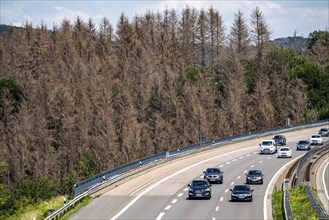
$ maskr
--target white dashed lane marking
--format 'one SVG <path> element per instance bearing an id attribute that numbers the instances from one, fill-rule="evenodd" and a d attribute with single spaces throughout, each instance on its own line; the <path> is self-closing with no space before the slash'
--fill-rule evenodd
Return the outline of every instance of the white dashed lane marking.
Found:
<path id="1" fill-rule="evenodd" d="M 171 205 L 169 205 L 165 207 L 165 210 L 169 210 L 171 207 Z"/>
<path id="2" fill-rule="evenodd" d="M 161 213 L 160 213 L 156 219 L 157 220 L 161 220 L 163 216 L 165 213 L 163 212 Z"/>
<path id="3" fill-rule="evenodd" d="M 180 193 L 176 196 L 179 197 L 180 197 L 184 194 L 182 193 Z"/>
<path id="4" fill-rule="evenodd" d="M 177 199 L 174 199 L 174 201 L 173 199 L 171 203 L 173 204 L 177 202 Z"/>

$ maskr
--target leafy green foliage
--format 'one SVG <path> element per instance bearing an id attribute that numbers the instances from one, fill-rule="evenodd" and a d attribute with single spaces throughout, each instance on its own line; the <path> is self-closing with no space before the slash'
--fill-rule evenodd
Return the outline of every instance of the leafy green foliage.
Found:
<path id="1" fill-rule="evenodd" d="M 319 115 L 319 119 L 323 119 L 328 118 L 329 100 L 329 73 L 322 70 L 314 64 L 304 59 L 298 58 L 300 59 L 296 59 L 296 64 L 291 68 L 290 72 L 291 76 L 296 77 L 303 80 L 307 86 L 307 91 L 309 103 L 310 107 L 318 109 Z"/>
<path id="2" fill-rule="evenodd" d="M 256 86 L 257 78 L 257 66 L 256 62 L 252 60 L 249 60 L 244 62 L 245 74 L 245 81 L 247 85 L 249 95 L 250 94 L 254 91 L 254 90 Z"/>
<path id="3" fill-rule="evenodd" d="M 17 182 L 11 191 L 10 191 L 2 186 L 0 188 L 1 197 L 0 210 L 0 217 L 12 215 L 17 212 L 18 212 L 26 207 L 31 204 L 35 204 L 45 200 L 49 199 L 55 195 L 55 186 L 48 182 L 50 181 L 44 179 L 36 180 L 24 179 L 24 178 L 17 181 Z"/>
<path id="4" fill-rule="evenodd" d="M 1 77 L 0 80 L 0 100 L 2 100 L 4 92 L 7 89 L 16 101 L 19 102 L 22 100 L 23 93 L 23 89 L 21 87 L 15 80 L 3 77 Z"/>
<path id="5" fill-rule="evenodd" d="M 79 162 L 80 167 L 85 178 L 88 178 L 94 175 L 95 175 L 96 168 L 97 166 L 96 161 L 91 153 L 90 149 L 87 149 L 84 153 L 82 157 Z"/>
<path id="6" fill-rule="evenodd" d="M 307 219 L 314 220 L 318 219 L 316 213 L 312 207 L 305 191 L 306 187 L 305 185 L 302 185 L 297 188 L 292 188 L 288 191 L 290 191 L 290 195 L 291 207 L 294 219 Z"/>
<path id="7" fill-rule="evenodd" d="M 320 30 L 318 31 L 313 31 L 313 32 L 309 34 L 309 37 L 307 42 L 307 46 L 309 50 L 311 50 L 318 40 L 322 38 L 325 34 L 327 32 L 323 31 L 320 31 Z"/>
<path id="8" fill-rule="evenodd" d="M 73 196 L 74 195 L 73 186 L 77 181 L 77 179 L 73 174 L 69 174 L 68 176 L 61 175 L 60 180 L 60 182 L 57 188 L 58 190 L 58 194 Z"/>
<path id="9" fill-rule="evenodd" d="M 199 74 L 199 70 L 197 68 L 189 67 L 191 68 L 187 68 L 185 72 L 187 79 L 188 79 L 193 82 L 196 82 Z"/>
<path id="10" fill-rule="evenodd" d="M 283 220 L 285 219 L 283 207 L 283 202 L 282 200 L 283 196 L 283 192 L 280 190 L 275 190 L 272 195 L 272 197 L 273 219 L 279 220 Z"/>

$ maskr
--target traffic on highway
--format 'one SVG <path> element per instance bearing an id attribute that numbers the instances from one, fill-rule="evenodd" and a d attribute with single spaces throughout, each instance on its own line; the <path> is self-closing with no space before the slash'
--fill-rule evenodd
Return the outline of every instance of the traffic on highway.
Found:
<path id="1" fill-rule="evenodd" d="M 272 219 L 271 198 L 272 191 L 278 187 L 283 180 L 282 175 L 285 169 L 309 150 L 297 150 L 297 143 L 301 140 L 308 140 L 313 135 L 317 135 L 320 127 L 301 130 L 293 131 L 281 134 L 284 138 L 283 142 L 274 142 L 274 149 L 271 143 L 266 143 L 274 139 L 274 135 L 267 136 L 235 143 L 228 144 L 220 147 L 212 146 L 203 152 L 170 161 L 162 165 L 150 169 L 118 183 L 75 214 L 69 219 L 144 219 L 153 219 L 157 220 L 174 219 L 268 219 Z M 291 150 L 288 155 L 285 149 L 279 156 L 281 148 Z M 321 145 L 311 145 L 311 148 L 322 146 Z M 321 137 L 325 142 L 329 137 Z M 263 147 L 268 144 L 269 148 Z"/>

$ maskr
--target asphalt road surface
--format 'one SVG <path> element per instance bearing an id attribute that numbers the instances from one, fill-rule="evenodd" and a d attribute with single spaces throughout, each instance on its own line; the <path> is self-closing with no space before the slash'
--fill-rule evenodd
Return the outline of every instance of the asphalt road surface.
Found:
<path id="1" fill-rule="evenodd" d="M 146 220 L 151 219 L 156 220 L 169 219 L 173 220 L 198 219 L 209 219 L 213 220 L 222 219 L 272 219 L 271 200 L 271 194 L 276 182 L 286 166 L 308 151 L 296 151 L 296 142 L 301 139 L 309 138 L 312 134 L 316 134 L 321 126 L 312 128 L 284 133 L 287 139 L 287 145 L 293 148 L 293 158 L 277 158 L 276 154 L 259 155 L 259 143 L 264 139 L 271 139 L 273 135 L 231 144 L 215 148 L 211 147 L 203 152 L 168 162 L 133 176 L 119 183 L 94 200 L 69 219 L 75 220 L 90 219 Z M 224 174 L 224 184 L 212 184 L 212 196 L 211 200 L 201 199 L 187 200 L 187 184 L 197 178 L 203 178 L 203 171 L 209 167 L 220 167 Z M 236 184 L 245 184 L 246 180 L 245 173 L 250 169 L 260 169 L 264 174 L 264 185 L 250 185 L 254 189 L 253 202 L 230 202 L 230 190 Z"/>

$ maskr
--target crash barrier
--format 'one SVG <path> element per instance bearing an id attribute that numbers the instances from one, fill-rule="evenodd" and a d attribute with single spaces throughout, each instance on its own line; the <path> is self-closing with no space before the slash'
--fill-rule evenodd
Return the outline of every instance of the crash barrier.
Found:
<path id="1" fill-rule="evenodd" d="M 114 169 L 103 172 L 81 182 L 74 184 L 74 199 L 70 201 L 67 205 L 56 211 L 45 219 L 48 220 L 56 219 L 73 207 L 74 207 L 76 203 L 80 202 L 83 197 L 90 195 L 128 176 L 141 171 L 141 168 L 151 167 L 156 165 L 169 159 L 169 160 L 178 156 L 182 156 L 204 147 L 219 147 L 231 142 L 236 142 L 268 135 L 275 134 L 279 132 L 285 132 L 319 126 L 329 124 L 329 119 L 315 122 L 306 123 L 293 126 L 286 126 L 277 128 L 269 129 L 236 135 L 230 137 L 226 137 L 194 145 L 163 152 L 147 157 L 141 159 Z"/>
<path id="2" fill-rule="evenodd" d="M 293 220 L 293 216 L 291 207 L 289 191 L 289 179 L 287 178 L 285 178 L 283 185 L 283 206 L 285 215 L 285 219 L 288 220 Z"/>
<path id="3" fill-rule="evenodd" d="M 329 220 L 329 218 L 321 204 L 317 200 L 312 188 L 309 177 L 311 168 L 319 158 L 322 155 L 327 155 L 322 153 L 329 150 L 329 141 L 326 141 L 322 146 L 318 146 L 313 148 L 306 153 L 299 161 L 296 168 L 295 179 L 292 183 L 293 186 L 298 186 L 305 183 L 306 189 L 306 193 L 311 204 L 317 215 L 320 220 Z M 283 201 L 285 216 L 286 219 L 292 220 L 293 218 L 290 201 L 288 188 L 289 180 L 285 179 L 283 186 Z"/>

